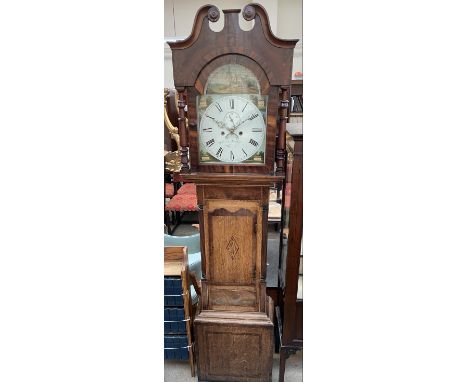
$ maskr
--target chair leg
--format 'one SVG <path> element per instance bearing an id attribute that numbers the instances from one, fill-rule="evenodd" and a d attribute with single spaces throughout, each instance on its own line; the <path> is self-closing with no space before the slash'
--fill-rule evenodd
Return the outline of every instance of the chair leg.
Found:
<path id="1" fill-rule="evenodd" d="M 279 377 L 278 381 L 280 382 L 284 382 L 285 369 L 286 365 L 286 360 L 288 357 L 288 353 L 287 355 L 286 349 L 282 348 L 280 351 L 280 358 L 279 373 Z"/>
<path id="2" fill-rule="evenodd" d="M 195 368 L 194 355 L 193 348 L 190 348 L 189 355 L 191 370 L 191 375 L 193 379 L 195 376 Z"/>
<path id="3" fill-rule="evenodd" d="M 168 234 L 171 235 L 172 235 L 171 218 L 171 212 L 165 211 L 164 214 L 164 222 L 167 228 Z"/>

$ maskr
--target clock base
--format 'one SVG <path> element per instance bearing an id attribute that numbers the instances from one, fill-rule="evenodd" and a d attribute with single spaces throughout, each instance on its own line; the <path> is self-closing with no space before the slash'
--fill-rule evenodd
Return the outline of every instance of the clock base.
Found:
<path id="1" fill-rule="evenodd" d="M 274 342 L 272 318 L 267 314 L 259 312 L 235 312 L 203 311 L 194 320 L 196 348 L 204 351 L 197 351 L 198 381 L 270 382 L 271 378 Z"/>

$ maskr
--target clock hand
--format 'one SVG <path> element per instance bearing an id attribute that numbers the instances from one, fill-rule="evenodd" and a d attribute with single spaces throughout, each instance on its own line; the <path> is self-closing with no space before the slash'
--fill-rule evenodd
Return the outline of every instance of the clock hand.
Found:
<path id="1" fill-rule="evenodd" d="M 207 115 L 207 118 L 209 118 L 213 120 L 218 126 L 218 127 L 223 128 L 227 128 L 223 122 L 221 121 L 219 121 L 212 117 Z"/>
<path id="2" fill-rule="evenodd" d="M 240 124 L 236 126 L 235 123 L 232 118 L 230 114 L 229 116 L 229 120 L 230 119 L 233 125 L 231 128 L 227 127 L 227 128 L 231 134 L 234 134 L 234 132 Z"/>
<path id="3" fill-rule="evenodd" d="M 234 127 L 234 131 L 236 129 L 245 122 L 251 118 L 248 118 L 242 121 L 238 124 L 235 126 Z"/>
<path id="4" fill-rule="evenodd" d="M 256 113 L 245 119 L 233 128 L 236 129 L 242 124 L 248 120 L 252 120 L 259 116 L 259 115 L 260 114 Z"/>

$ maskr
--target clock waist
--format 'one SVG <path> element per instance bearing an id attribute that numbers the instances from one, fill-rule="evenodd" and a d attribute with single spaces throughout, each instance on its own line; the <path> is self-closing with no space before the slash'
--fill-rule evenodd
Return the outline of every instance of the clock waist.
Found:
<path id="1" fill-rule="evenodd" d="M 268 186 L 276 184 L 284 179 L 283 175 L 252 174 L 244 173 L 207 173 L 197 172 L 199 173 L 181 174 L 182 180 L 187 182 L 191 182 L 202 185 L 217 184 L 221 186 L 226 186 L 234 184 L 239 184 L 240 181 L 247 186 Z"/>

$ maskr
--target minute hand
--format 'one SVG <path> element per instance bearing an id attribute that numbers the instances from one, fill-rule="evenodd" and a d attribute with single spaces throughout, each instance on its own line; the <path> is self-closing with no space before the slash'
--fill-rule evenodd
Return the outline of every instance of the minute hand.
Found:
<path id="1" fill-rule="evenodd" d="M 233 128 L 236 129 L 242 124 L 248 120 L 252 120 L 258 116 L 258 114 L 255 114 L 247 118 L 242 121 L 237 125 Z"/>

